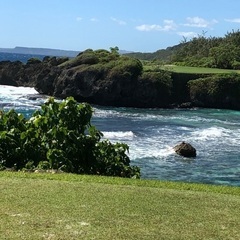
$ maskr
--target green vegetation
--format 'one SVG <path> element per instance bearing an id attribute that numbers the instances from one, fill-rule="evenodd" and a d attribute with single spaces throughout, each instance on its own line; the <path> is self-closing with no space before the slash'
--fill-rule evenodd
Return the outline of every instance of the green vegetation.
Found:
<path id="1" fill-rule="evenodd" d="M 156 80 L 159 73 L 161 76 L 161 81 L 162 85 L 157 86 L 164 92 L 160 96 L 167 95 L 171 100 L 167 102 L 178 103 L 191 102 L 191 104 L 197 107 L 206 107 L 221 108 L 240 109 L 239 101 L 240 102 L 239 96 L 240 90 L 239 84 L 240 82 L 240 70 L 226 69 L 195 67 L 182 66 L 169 64 L 162 65 L 157 61 L 143 61 L 143 75 L 147 76 L 145 79 L 150 82 L 154 75 Z"/>
<path id="2" fill-rule="evenodd" d="M 212 68 L 200 67 L 182 66 L 171 64 L 159 64 L 156 62 L 148 62 L 145 61 L 144 65 L 143 63 L 143 72 L 158 72 L 162 70 L 169 72 L 184 73 L 189 74 L 187 73 L 194 74 L 213 74 L 232 73 L 240 73 L 240 70 L 226 69 Z"/>
<path id="3" fill-rule="evenodd" d="M 107 140 L 101 141 L 102 133 L 92 126 L 90 122 L 92 115 L 92 109 L 89 104 L 78 104 L 71 96 L 62 102 L 58 102 L 51 98 L 41 106 L 41 110 L 37 110 L 29 120 L 25 119 L 23 115 L 11 110 L 8 112 L 0 111 L 0 169 L 11 168 L 15 170 L 55 169 L 67 172 L 106 175 L 110 176 L 133 177 L 139 178 L 140 174 L 139 167 L 130 166 L 130 160 L 127 154 L 128 148 L 127 144 L 117 143 L 113 144 Z"/>
<path id="4" fill-rule="evenodd" d="M 236 187 L 216 186 L 197 184 L 128 179 L 107 177 L 66 174 L 47 174 L 0 172 L 0 187 L 1 191 L 0 200 L 1 204 L 0 217 L 0 234 L 2 239 L 22 239 L 26 240 L 41 239 L 147 239 L 239 239 L 240 217 L 240 189 Z"/>
<path id="5" fill-rule="evenodd" d="M 172 61 L 181 65 L 190 66 L 196 66 L 216 68 L 231 69 L 239 69 L 240 65 L 240 46 L 239 48 L 240 40 L 240 30 L 236 31 L 233 31 L 226 34 L 225 37 L 218 37 L 220 38 L 213 37 L 207 38 L 203 35 L 196 37 L 192 39 L 188 42 L 184 42 L 180 48 L 172 55 Z"/>
<path id="6" fill-rule="evenodd" d="M 136 79 L 142 72 L 143 67 L 141 63 L 138 59 L 132 58 L 122 55 L 118 54 L 118 48 L 116 47 L 114 48 L 110 48 L 111 51 L 106 51 L 108 50 L 101 49 L 94 51 L 92 49 L 88 49 L 82 52 L 76 57 L 67 61 L 63 62 L 60 66 L 69 68 L 76 67 L 80 67 L 85 69 L 83 70 L 90 70 L 94 69 L 102 79 L 127 78 L 131 78 Z"/>
<path id="7" fill-rule="evenodd" d="M 202 74 L 214 74 L 231 73 L 240 73 L 240 70 L 222 69 L 214 68 L 196 67 L 183 66 L 173 65 L 162 65 L 164 66 L 160 66 L 160 68 L 168 71 L 181 73 L 185 73 Z M 153 67 L 154 69 L 154 66 Z"/>
<path id="8" fill-rule="evenodd" d="M 30 58 L 27 62 L 27 64 L 36 64 L 41 63 L 41 60 L 37 58 Z"/>
<path id="9" fill-rule="evenodd" d="M 189 40 L 189 41 L 185 38 L 181 43 L 175 46 L 164 49 L 159 50 L 153 53 L 130 53 L 126 55 L 137 58 L 142 60 L 146 60 L 154 62 L 162 62 L 162 64 L 173 64 L 182 66 L 203 67 L 225 69 L 231 69 L 240 70 L 240 30 L 234 31 L 228 33 L 223 37 L 211 37 L 207 38 L 204 32 L 200 35 Z"/>
<path id="10" fill-rule="evenodd" d="M 179 47 L 169 47 L 166 49 L 161 49 L 155 52 L 151 53 L 150 52 L 148 53 L 135 52 L 124 54 L 130 57 L 136 58 L 141 60 L 154 61 L 156 60 L 165 62 L 169 62 L 171 58 L 171 54 L 172 56 L 174 49 Z"/>

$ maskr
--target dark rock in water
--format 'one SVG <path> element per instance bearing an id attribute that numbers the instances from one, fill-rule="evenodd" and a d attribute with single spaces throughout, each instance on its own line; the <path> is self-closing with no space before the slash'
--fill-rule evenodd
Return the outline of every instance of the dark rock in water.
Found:
<path id="1" fill-rule="evenodd" d="M 25 97 L 29 100 L 35 101 L 39 99 L 46 99 L 50 96 L 39 94 L 30 94 Z"/>
<path id="2" fill-rule="evenodd" d="M 181 143 L 177 145 L 173 148 L 175 152 L 179 155 L 186 157 L 196 157 L 196 150 L 191 144 L 184 142 Z"/>
<path id="3" fill-rule="evenodd" d="M 179 104 L 178 107 L 181 108 L 192 108 L 193 106 L 194 105 L 190 102 L 186 102 Z"/>

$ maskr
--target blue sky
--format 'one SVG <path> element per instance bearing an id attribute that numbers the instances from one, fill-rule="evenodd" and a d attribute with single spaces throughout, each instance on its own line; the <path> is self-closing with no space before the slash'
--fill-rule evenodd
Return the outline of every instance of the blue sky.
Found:
<path id="1" fill-rule="evenodd" d="M 88 48 L 97 49 L 106 49 L 117 46 L 123 50 L 147 52 L 151 52 L 178 44 L 186 37 L 188 40 L 203 33 L 206 37 L 213 36 L 224 36 L 226 33 L 240 28 L 240 0 L 0 0 L 0 48 L 12 48 L 16 46 L 49 48 L 81 51 Z"/>

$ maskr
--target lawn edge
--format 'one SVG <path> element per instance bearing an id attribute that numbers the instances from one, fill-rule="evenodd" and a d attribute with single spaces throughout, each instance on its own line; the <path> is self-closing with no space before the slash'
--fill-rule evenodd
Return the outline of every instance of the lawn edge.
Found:
<path id="1" fill-rule="evenodd" d="M 157 188 L 178 190 L 189 191 L 197 191 L 213 193 L 224 194 L 236 195 L 240 196 L 240 187 L 236 186 L 216 185 L 209 184 L 191 183 L 175 181 L 150 180 L 146 179 L 134 179 L 115 177 L 104 176 L 88 175 L 82 175 L 66 173 L 40 173 L 18 172 L 0 171 L 0 179 L 30 179 L 51 180 L 73 182 L 92 183 L 107 184 L 127 186 L 144 187 Z"/>

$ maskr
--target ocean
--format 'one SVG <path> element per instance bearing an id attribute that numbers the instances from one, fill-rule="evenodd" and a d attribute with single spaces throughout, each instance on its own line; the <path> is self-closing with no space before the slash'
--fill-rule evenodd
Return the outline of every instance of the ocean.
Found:
<path id="1" fill-rule="evenodd" d="M 132 165 L 138 165 L 141 169 L 141 177 L 147 179 L 153 179 L 204 183 L 236 186 L 240 186 L 240 111 L 213 109 L 151 109 L 121 108 L 94 106 L 94 114 L 91 122 L 105 135 L 103 136 L 113 142 L 122 142 L 128 144 L 130 149 L 129 154 Z M 6 111 L 13 108 L 17 111 L 22 113 L 27 117 L 31 117 L 31 115 L 47 98 L 40 95 L 32 88 L 6 86 L 0 85 L 0 107 Z M 182 141 L 188 142 L 196 148 L 197 152 L 197 157 L 192 159 L 184 158 L 175 154 L 172 148 Z"/>
<path id="2" fill-rule="evenodd" d="M 20 61 L 24 63 L 25 63 L 29 60 L 27 59 L 33 58 L 37 58 L 41 60 L 44 58 L 44 55 L 30 54 L 26 54 L 12 53 L 8 53 L 0 52 L 0 61 Z"/>

